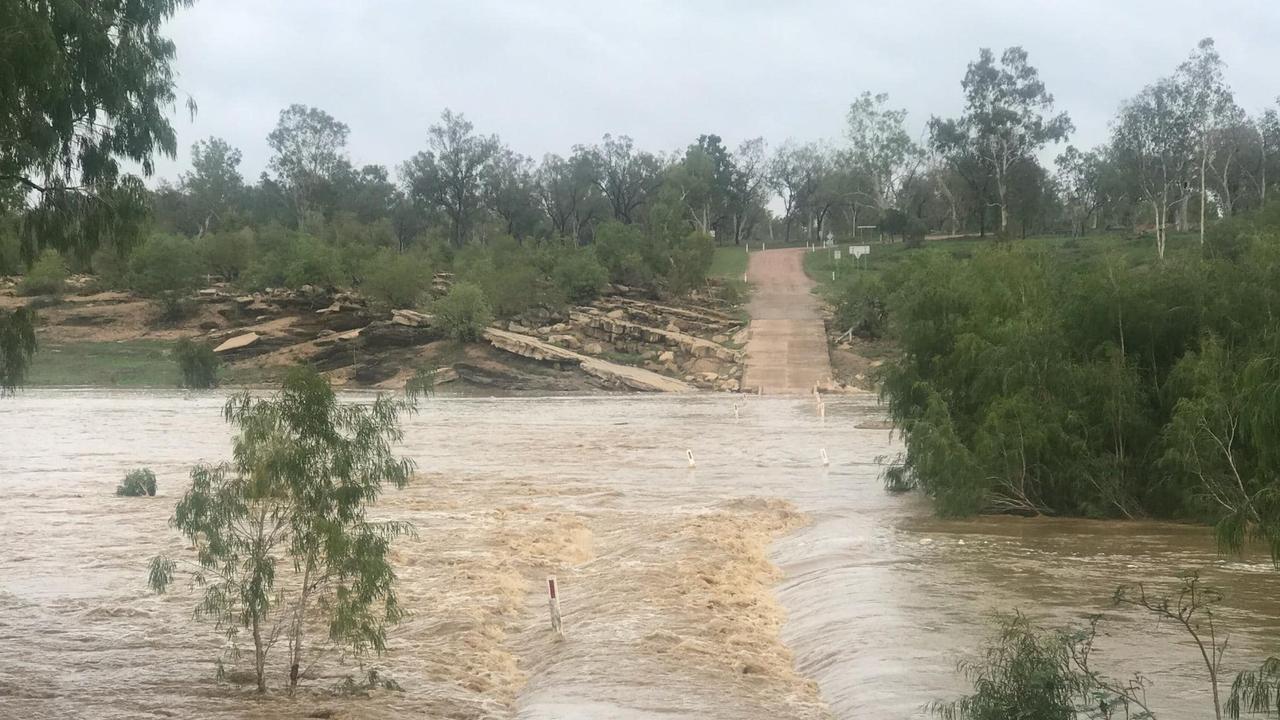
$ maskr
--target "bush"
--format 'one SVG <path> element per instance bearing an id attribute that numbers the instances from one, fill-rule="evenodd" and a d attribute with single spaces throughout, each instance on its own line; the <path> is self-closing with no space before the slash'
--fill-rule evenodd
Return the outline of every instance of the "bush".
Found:
<path id="1" fill-rule="evenodd" d="M 90 265 L 92 272 L 96 275 L 98 283 L 103 289 L 119 290 L 129 288 L 129 262 L 114 245 L 104 244 L 91 256 Z"/>
<path id="2" fill-rule="evenodd" d="M 485 328 L 493 319 L 493 315 L 481 289 L 475 284 L 468 282 L 457 282 L 447 294 L 435 302 L 434 309 L 437 319 L 451 338 L 460 341 L 474 341 L 479 340 Z"/>
<path id="3" fill-rule="evenodd" d="M 366 263 L 360 290 L 373 301 L 395 308 L 411 308 L 416 306 L 431 282 L 432 276 L 430 268 L 415 254 L 402 255 L 390 250 L 382 250 Z"/>
<path id="4" fill-rule="evenodd" d="M 182 387 L 194 389 L 206 389 L 218 386 L 218 375 L 220 360 L 209 345 L 185 338 L 178 341 L 174 353 L 182 378 Z"/>
<path id="5" fill-rule="evenodd" d="M 877 339 L 883 336 L 887 328 L 888 320 L 885 291 L 879 280 L 869 275 L 856 275 L 845 280 L 833 290 L 831 298 L 835 307 L 834 320 L 838 330 L 844 331 L 851 329 L 855 335 L 869 339 Z"/>
<path id="6" fill-rule="evenodd" d="M 695 231 L 688 235 L 671 250 L 671 266 L 668 272 L 668 281 L 673 294 L 684 294 L 704 283 L 713 261 L 715 246 L 714 239 L 707 233 Z"/>
<path id="7" fill-rule="evenodd" d="M 152 496 L 156 495 L 156 477 L 150 469 L 143 468 L 131 471 L 126 476 L 122 484 L 118 485 L 116 489 L 116 495 L 133 497 Z"/>
<path id="8" fill-rule="evenodd" d="M 190 306 L 189 297 L 199 284 L 202 273 L 202 265 L 200 257 L 192 243 L 178 237 L 155 235 L 134 251 L 130 259 L 130 287 L 144 296 L 160 300 L 163 320 L 178 320 L 187 314 Z"/>
<path id="9" fill-rule="evenodd" d="M 563 294 L 566 299 L 574 303 L 586 303 L 596 298 L 604 284 L 608 281 L 608 273 L 597 259 L 595 253 L 589 249 L 573 249 L 561 254 L 552 272 L 552 279 L 555 285 Z"/>
<path id="10" fill-rule="evenodd" d="M 297 233 L 270 225 L 258 236 L 258 247 L 262 250 L 241 278 L 241 284 L 247 288 L 258 290 L 270 287 L 298 288 L 304 285 L 311 285 L 329 288 L 341 285 L 343 277 L 337 251 L 325 242 L 309 235 Z"/>
<path id="11" fill-rule="evenodd" d="M 520 314 L 531 307 L 551 301 L 547 291 L 547 283 L 542 265 L 546 264 L 541 253 L 534 253 L 509 238 L 500 238 L 486 248 L 472 246 L 458 253 L 454 265 L 457 278 L 480 288 L 493 313 L 499 317 L 509 317 Z"/>
<path id="12" fill-rule="evenodd" d="M 205 263 L 210 272 L 220 276 L 229 281 L 235 281 L 249 268 L 253 260 L 256 244 L 255 234 L 252 229 L 246 228 L 237 231 L 213 233 L 204 237 L 201 248 Z"/>
<path id="13" fill-rule="evenodd" d="M 611 220 L 600 224 L 596 231 L 595 250 L 597 258 L 607 271 L 610 281 L 629 286 L 649 286 L 653 280 L 653 272 L 645 259 L 645 251 L 648 246 L 640 227 Z"/>
<path id="14" fill-rule="evenodd" d="M 20 295 L 28 296 L 35 295 L 60 295 L 63 291 L 68 272 L 67 267 L 62 257 L 56 250 L 49 248 L 44 251 L 31 266 L 28 272 L 18 286 L 17 291 Z"/>

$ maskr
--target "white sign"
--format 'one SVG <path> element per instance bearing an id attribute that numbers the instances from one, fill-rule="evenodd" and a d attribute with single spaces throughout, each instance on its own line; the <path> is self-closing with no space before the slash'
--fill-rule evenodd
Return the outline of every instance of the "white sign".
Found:
<path id="1" fill-rule="evenodd" d="M 837 249 L 838 250 L 834 250 L 834 254 L 833 255 L 835 260 L 840 260 L 842 257 L 841 251 Z"/>
<path id="2" fill-rule="evenodd" d="M 859 245 L 857 246 L 850 246 L 850 253 L 852 257 L 857 258 L 870 254 L 870 245 Z"/>

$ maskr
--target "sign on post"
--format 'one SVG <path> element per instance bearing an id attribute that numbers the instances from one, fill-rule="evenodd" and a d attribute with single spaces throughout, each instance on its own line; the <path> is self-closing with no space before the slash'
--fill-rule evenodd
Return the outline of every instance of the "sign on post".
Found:
<path id="1" fill-rule="evenodd" d="M 870 253 L 870 245 L 851 245 L 849 251 L 851 256 L 855 258 L 860 258 Z"/>

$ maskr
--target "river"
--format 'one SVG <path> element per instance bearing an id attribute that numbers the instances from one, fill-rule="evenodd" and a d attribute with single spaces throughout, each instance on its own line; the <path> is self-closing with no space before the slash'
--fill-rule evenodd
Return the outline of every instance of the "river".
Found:
<path id="1" fill-rule="evenodd" d="M 1227 592 L 1219 623 L 1230 630 L 1229 671 L 1257 663 L 1280 637 L 1270 564 L 1220 560 L 1205 529 L 1174 524 L 1012 519 L 935 520 L 923 498 L 885 493 L 878 473 L 901 447 L 881 425 L 882 410 L 870 396 L 828 398 L 824 422 L 807 399 L 717 395 L 524 398 L 436 397 L 406 421 L 405 452 L 418 463 L 418 476 L 407 490 L 388 492 L 376 512 L 415 523 L 419 535 L 395 546 L 403 597 L 414 616 L 390 633 L 390 654 L 371 662 L 405 688 L 347 697 L 327 690 L 358 671 L 354 661 L 330 655 L 317 662 L 300 697 L 255 697 L 239 672 L 220 685 L 213 671 L 224 641 L 212 627 L 191 622 L 193 594 L 183 586 L 157 597 L 146 590 L 146 562 L 160 551 L 182 557 L 184 545 L 166 523 L 192 463 L 227 458 L 231 436 L 220 415 L 224 394 L 31 390 L 0 405 L 0 718 L 246 717 L 655 718 L 927 718 L 921 706 L 964 689 L 954 663 L 977 649 L 995 611 L 1018 608 L 1053 626 L 1106 612 L 1096 661 L 1117 675 L 1140 669 L 1154 681 L 1148 694 L 1161 719 L 1203 718 L 1212 714 L 1199 656 L 1174 629 L 1108 603 L 1116 583 L 1140 580 L 1166 588 L 1179 570 L 1197 569 Z M 150 466 L 159 477 L 159 497 L 139 499 L 112 496 L 127 469 Z M 543 583 L 549 573 L 559 578 L 566 628 L 563 640 L 548 631 Z"/>

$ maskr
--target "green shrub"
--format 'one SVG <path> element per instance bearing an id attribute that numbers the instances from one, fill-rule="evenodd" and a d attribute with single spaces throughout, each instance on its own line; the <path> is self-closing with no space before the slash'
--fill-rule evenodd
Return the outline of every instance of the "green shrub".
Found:
<path id="1" fill-rule="evenodd" d="M 323 287 L 335 287 L 342 284 L 342 273 L 338 255 L 335 249 L 317 238 L 309 236 L 300 236 L 290 246 L 291 253 L 284 275 L 284 284 L 291 288 L 298 288 L 304 285 L 311 285 Z"/>
<path id="2" fill-rule="evenodd" d="M 552 271 L 552 279 L 555 285 L 568 301 L 575 303 L 586 303 L 596 298 L 604 285 L 608 280 L 608 272 L 597 259 L 595 253 L 589 249 L 576 248 L 561 254 Z"/>
<path id="3" fill-rule="evenodd" d="M 237 231 L 221 232 L 206 235 L 201 242 L 201 250 L 206 266 L 211 273 L 218 275 L 229 281 L 235 281 L 251 266 L 255 252 L 256 242 L 254 231 L 248 227 Z"/>
<path id="4" fill-rule="evenodd" d="M 671 291 L 676 294 L 684 294 L 703 284 L 706 279 L 714 257 L 715 246 L 714 239 L 708 233 L 693 231 L 673 247 L 670 258 L 671 266 L 667 274 L 668 281 Z"/>
<path id="5" fill-rule="evenodd" d="M 180 237 L 155 235 L 134 251 L 130 259 L 130 287 L 140 294 L 158 300 L 162 308 L 162 319 L 173 321 L 185 316 L 190 309 L 190 295 L 199 285 L 202 275 L 202 264 L 200 256 L 192 243 Z"/>
<path id="6" fill-rule="evenodd" d="M 841 331 L 852 330 L 855 335 L 873 340 L 882 337 L 887 329 L 888 319 L 885 290 L 881 282 L 873 276 L 859 274 L 845 280 L 831 292 L 831 298 L 835 307 L 834 320 L 837 328 Z"/>
<path id="7" fill-rule="evenodd" d="M 183 338 L 175 346 L 174 355 L 180 369 L 182 380 L 182 387 L 194 389 L 206 389 L 218 386 L 218 375 L 220 360 L 211 347 L 207 344 Z"/>
<path id="8" fill-rule="evenodd" d="M 401 254 L 385 249 L 380 251 L 366 264 L 360 289 L 370 299 L 381 304 L 395 308 L 411 308 L 416 306 L 431 283 L 433 273 L 417 254 Z"/>
<path id="9" fill-rule="evenodd" d="M 740 305 L 744 303 L 749 299 L 750 289 L 749 284 L 740 279 L 734 278 L 728 278 L 723 281 L 720 294 L 720 298 L 731 305 Z"/>
<path id="10" fill-rule="evenodd" d="M 508 238 L 496 240 L 490 247 L 468 247 L 456 255 L 454 267 L 457 280 L 474 284 L 480 288 L 493 313 L 499 317 L 511 317 L 552 299 L 548 295 L 544 273 L 539 265 L 541 258 Z"/>
<path id="11" fill-rule="evenodd" d="M 129 263 L 116 247 L 110 244 L 103 244 L 91 257 L 90 266 L 101 288 L 115 290 L 125 289 L 129 287 Z"/>
<path id="12" fill-rule="evenodd" d="M 126 476 L 122 484 L 117 486 L 115 494 L 119 496 L 139 497 L 144 496 L 154 496 L 156 492 L 156 477 L 150 469 L 144 468 L 131 471 Z"/>
<path id="13" fill-rule="evenodd" d="M 603 223 L 597 228 L 594 248 L 598 259 L 608 272 L 610 281 L 629 286 L 647 286 L 652 284 L 654 273 L 645 259 L 645 249 L 649 243 L 638 226 L 625 224 L 612 220 Z"/>
<path id="14" fill-rule="evenodd" d="M 23 279 L 18 285 L 17 292 L 21 295 L 29 296 L 34 295 L 59 295 L 63 292 L 68 273 L 67 267 L 62 257 L 56 250 L 50 248 L 43 251 L 32 265 Z"/>
<path id="15" fill-rule="evenodd" d="M 435 302 L 434 309 L 437 319 L 450 337 L 460 341 L 475 341 L 480 339 L 484 330 L 493 319 L 492 312 L 479 286 L 469 282 L 457 282 L 446 295 Z"/>

